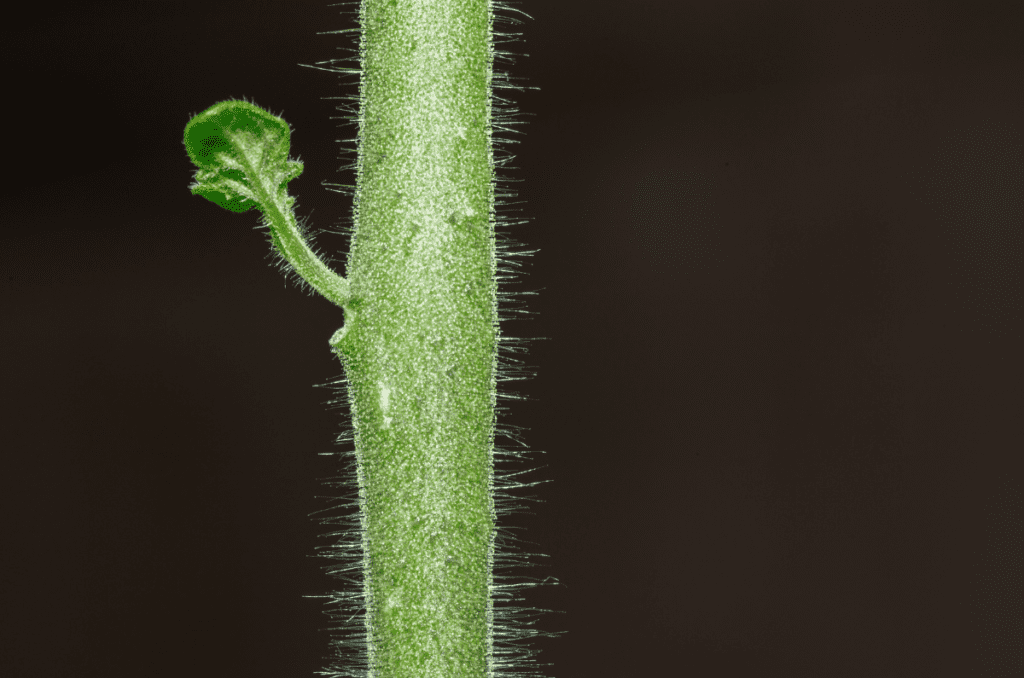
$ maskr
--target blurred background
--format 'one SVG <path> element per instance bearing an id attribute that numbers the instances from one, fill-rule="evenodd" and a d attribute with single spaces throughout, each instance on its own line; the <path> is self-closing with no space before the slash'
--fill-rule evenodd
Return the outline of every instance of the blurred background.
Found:
<path id="1" fill-rule="evenodd" d="M 523 110 L 512 177 L 526 222 L 505 232 L 536 252 L 510 291 L 540 291 L 525 300 L 530 314 L 501 326 L 507 336 L 537 338 L 524 360 L 538 376 L 509 386 L 530 400 L 512 403 L 500 423 L 521 426 L 533 456 L 525 481 L 551 480 L 524 493 L 542 500 L 504 522 L 546 556 L 521 574 L 560 582 L 527 591 L 525 604 L 546 610 L 536 627 L 566 634 L 533 642 L 550 678 L 634 675 L 817 678 L 1016 676 L 1024 674 L 1021 387 L 1024 191 L 1022 2 L 523 0 L 514 53 L 511 74 L 530 90 L 500 92 Z M 315 516 L 331 493 L 320 481 L 339 472 L 334 439 L 344 424 L 323 385 L 342 373 L 326 341 L 343 322 L 340 310 L 290 284 L 276 269 L 255 212 L 235 215 L 189 193 L 193 170 L 181 139 L 190 116 L 223 99 L 244 97 L 288 120 L 304 174 L 289 185 L 312 229 L 336 229 L 350 216 L 351 200 L 320 183 L 353 183 L 336 140 L 354 137 L 328 98 L 355 94 L 356 79 L 300 66 L 344 57 L 349 38 L 318 33 L 358 26 L 348 7 L 321 1 L 145 1 L 28 4 L 3 28 L 8 163 L 0 246 L 3 564 L 1 674 L 14 677 L 312 676 L 330 653 L 321 596 L 335 586 L 313 549 L 331 543 Z M 321 232 L 315 246 L 343 263 L 347 239 Z"/>

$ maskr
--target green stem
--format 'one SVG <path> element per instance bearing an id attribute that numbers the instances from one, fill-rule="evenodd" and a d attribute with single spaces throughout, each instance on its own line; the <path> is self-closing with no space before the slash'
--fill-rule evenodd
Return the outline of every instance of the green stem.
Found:
<path id="1" fill-rule="evenodd" d="M 275 249 L 304 281 L 344 310 L 345 324 L 329 341 L 343 365 L 355 446 L 365 630 L 365 658 L 370 678 L 492 677 L 511 665 L 512 650 L 495 650 L 495 634 L 522 637 L 546 635 L 534 630 L 509 631 L 521 607 L 496 615 L 494 597 L 531 584 L 494 584 L 497 500 L 503 489 L 536 484 L 494 482 L 496 392 L 499 337 L 494 174 L 492 89 L 494 49 L 492 0 L 361 0 L 360 82 L 354 223 L 345 279 L 332 271 L 312 252 L 295 220 L 286 184 L 302 172 L 302 164 L 288 159 L 290 129 L 285 121 L 245 101 L 222 101 L 193 118 L 185 128 L 185 146 L 198 170 L 191 191 L 235 212 L 261 209 Z"/>
<path id="2" fill-rule="evenodd" d="M 350 285 L 348 280 L 338 275 L 325 265 L 307 245 L 296 224 L 294 213 L 289 209 L 283 210 L 276 206 L 266 211 L 266 216 L 270 221 L 272 242 L 277 249 L 294 268 L 296 272 L 318 292 L 327 299 L 343 309 L 349 306 L 351 299 Z"/>
<path id="3" fill-rule="evenodd" d="M 354 235 L 347 266 L 360 317 L 335 343 L 344 364 L 355 433 L 364 534 L 364 574 L 371 675 L 411 678 L 488 675 L 490 595 L 495 516 L 491 490 L 497 335 L 493 209 L 493 165 L 490 128 L 490 8 L 488 0 L 436 0 L 430 3 L 364 0 L 361 10 L 362 82 Z"/>

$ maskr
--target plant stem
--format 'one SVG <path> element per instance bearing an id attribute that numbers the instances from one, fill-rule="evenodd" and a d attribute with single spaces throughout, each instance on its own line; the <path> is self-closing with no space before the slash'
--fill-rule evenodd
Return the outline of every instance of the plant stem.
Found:
<path id="1" fill-rule="evenodd" d="M 493 0 L 361 0 L 360 68 L 340 71 L 360 73 L 355 199 L 346 277 L 339 276 L 315 255 L 296 219 L 286 185 L 303 171 L 302 163 L 288 159 L 291 129 L 283 119 L 247 101 L 223 100 L 190 119 L 183 142 L 197 170 L 189 190 L 235 213 L 259 208 L 275 252 L 297 278 L 343 309 L 345 322 L 329 341 L 344 366 L 343 386 L 352 420 L 359 520 L 328 556 L 348 562 L 332 568 L 335 575 L 362 570 L 362 592 L 325 595 L 337 604 L 358 598 L 365 616 L 356 640 L 334 639 L 336 647 L 357 645 L 370 678 L 492 678 L 517 664 L 522 668 L 533 653 L 512 641 L 548 634 L 526 627 L 524 606 L 495 609 L 495 596 L 515 601 L 514 590 L 548 583 L 494 584 L 494 564 L 528 566 L 526 559 L 508 554 L 509 541 L 496 525 L 497 514 L 512 512 L 507 489 L 537 485 L 495 478 L 494 455 L 524 456 L 495 446 L 496 383 L 523 369 L 499 362 L 499 344 L 521 342 L 499 334 L 498 299 L 524 293 L 497 292 L 498 272 L 510 273 L 508 257 L 533 254 L 496 246 L 495 196 L 513 197 L 515 192 L 495 192 L 494 160 L 492 129 L 508 129 L 514 106 L 494 106 Z M 324 676 L 356 675 L 336 664 Z"/>
<path id="2" fill-rule="evenodd" d="M 491 642 L 491 584 L 495 520 L 492 451 L 494 431 L 498 330 L 493 212 L 494 200 L 491 134 L 491 9 L 489 0 L 364 0 L 361 6 L 361 66 L 359 136 L 353 236 L 346 269 L 353 297 L 345 309 L 345 326 L 331 341 L 344 365 L 355 437 L 364 559 L 363 568 L 369 675 L 391 678 L 487 677 Z"/>

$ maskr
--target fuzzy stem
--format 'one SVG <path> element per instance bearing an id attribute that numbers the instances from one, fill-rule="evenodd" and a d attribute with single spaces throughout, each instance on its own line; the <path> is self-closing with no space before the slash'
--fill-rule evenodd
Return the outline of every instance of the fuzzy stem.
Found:
<path id="1" fill-rule="evenodd" d="M 216 103 L 187 124 L 183 143 L 198 169 L 190 190 L 235 213 L 260 208 L 276 251 L 304 281 L 344 310 L 345 324 L 329 341 L 344 366 L 356 451 L 367 661 L 370 678 L 487 678 L 509 662 L 494 660 L 495 613 L 493 605 L 494 583 L 495 510 L 494 449 L 498 332 L 494 170 L 492 139 L 493 15 L 491 0 L 361 0 L 360 97 L 357 173 L 352 239 L 344 279 L 329 269 L 310 249 L 296 223 L 286 185 L 302 172 L 302 164 L 288 159 L 291 132 L 286 122 L 253 104 L 232 100 Z"/>
<path id="2" fill-rule="evenodd" d="M 493 166 L 490 125 L 492 11 L 489 0 L 364 0 L 361 6 L 361 75 L 355 223 L 347 267 L 353 298 L 344 329 L 331 340 L 345 367 L 355 436 L 364 555 L 364 588 L 370 675 L 391 678 L 487 677 L 493 622 L 490 596 L 495 522 L 492 453 L 494 428 L 498 329 L 495 268 Z"/>
<path id="3" fill-rule="evenodd" d="M 273 243 L 278 250 L 293 267 L 295 271 L 319 293 L 334 304 L 344 309 L 348 306 L 351 298 L 350 285 L 347 279 L 338 275 L 319 259 L 306 243 L 297 226 L 294 213 L 291 209 L 270 208 L 265 211 L 265 217 L 271 224 L 270 230 Z"/>

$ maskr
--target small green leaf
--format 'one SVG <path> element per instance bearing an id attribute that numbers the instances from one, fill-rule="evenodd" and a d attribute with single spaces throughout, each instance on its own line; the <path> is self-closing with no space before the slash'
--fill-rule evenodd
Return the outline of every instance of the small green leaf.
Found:
<path id="1" fill-rule="evenodd" d="M 290 145 L 290 128 L 284 120 L 248 102 L 229 99 L 216 104 L 191 119 L 185 128 L 184 141 L 189 158 L 199 169 L 195 175 L 195 182 L 190 185 L 191 192 L 234 212 L 245 212 L 255 207 L 265 210 L 264 200 L 285 199 L 287 183 L 302 173 L 303 163 L 288 160 Z"/>

